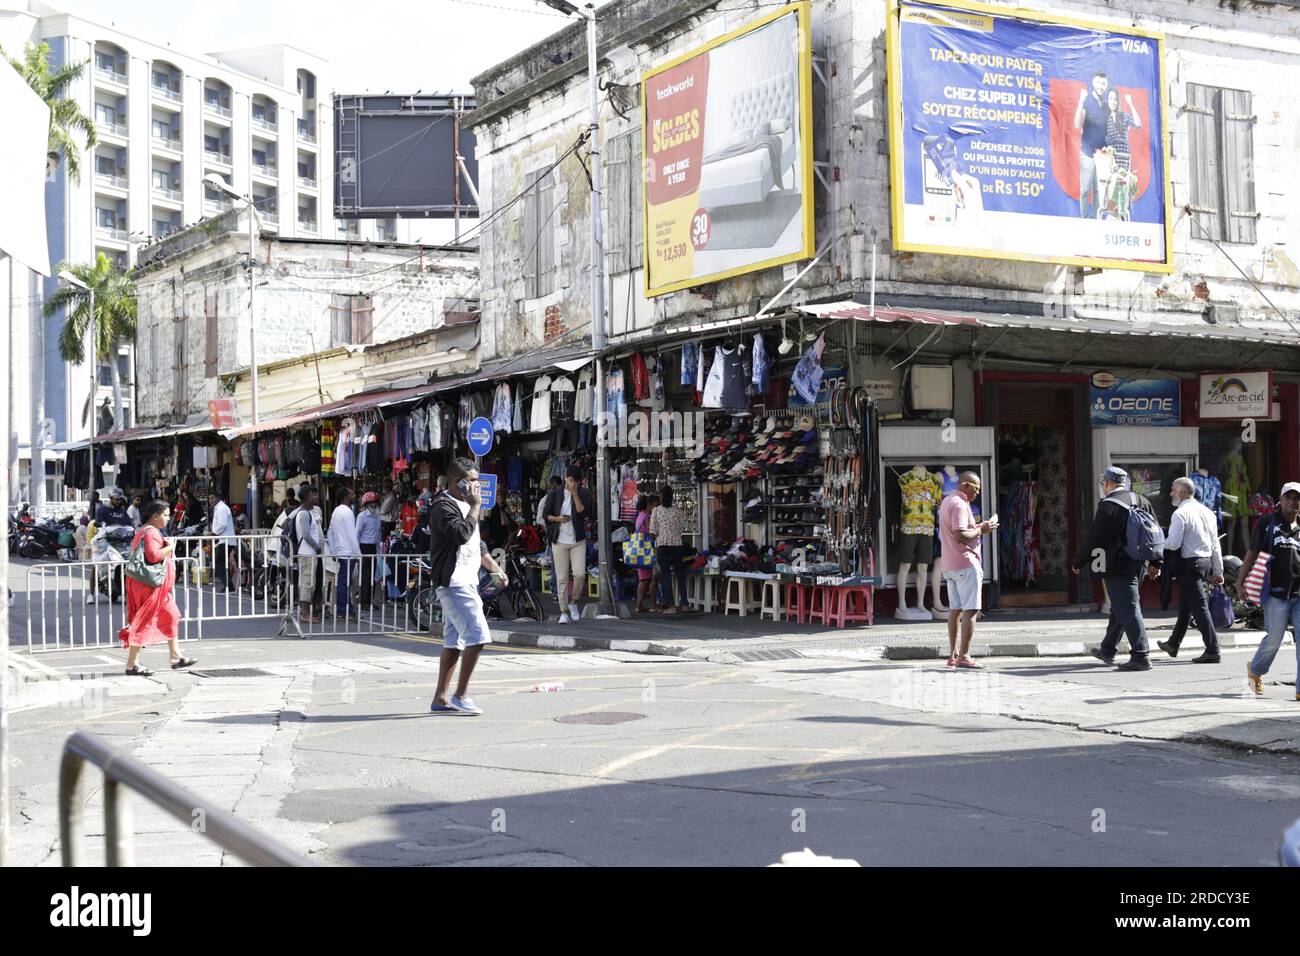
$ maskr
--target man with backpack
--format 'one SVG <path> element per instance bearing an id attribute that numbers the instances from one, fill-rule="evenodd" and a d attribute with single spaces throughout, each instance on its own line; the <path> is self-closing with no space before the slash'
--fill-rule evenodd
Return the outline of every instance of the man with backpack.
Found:
<path id="1" fill-rule="evenodd" d="M 313 607 L 321 607 L 321 587 L 323 583 L 322 556 L 326 550 L 322 524 L 323 520 L 321 509 L 317 506 L 318 494 L 314 486 L 304 485 L 300 490 L 301 505 L 293 514 L 289 522 L 291 551 L 297 557 L 298 583 L 300 610 L 300 620 L 309 623 L 319 622 L 320 618 L 312 616 Z"/>
<path id="2" fill-rule="evenodd" d="M 1148 642 L 1140 605 L 1140 585 L 1144 570 L 1152 579 L 1159 576 L 1164 547 L 1164 536 L 1156 520 L 1152 506 L 1146 498 L 1129 490 L 1129 476 L 1123 469 L 1113 466 L 1106 468 L 1100 480 L 1101 498 L 1092 527 L 1071 567 L 1075 574 L 1085 567 L 1101 575 L 1110 604 L 1110 615 L 1102 645 L 1091 654 L 1108 665 L 1113 663 L 1121 632 L 1127 635 L 1130 646 L 1130 660 L 1116 668 L 1123 671 L 1142 671 L 1150 669 Z"/>

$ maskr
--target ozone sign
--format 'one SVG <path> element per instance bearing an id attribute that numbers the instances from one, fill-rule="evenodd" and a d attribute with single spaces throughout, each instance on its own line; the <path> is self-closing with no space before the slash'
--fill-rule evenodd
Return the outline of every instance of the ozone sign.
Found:
<path id="1" fill-rule="evenodd" d="M 1272 413 L 1272 372 L 1266 371 L 1213 373 L 1200 375 L 1199 400 L 1199 414 L 1201 419 L 1217 419 L 1270 418 Z"/>
<path id="2" fill-rule="evenodd" d="M 1111 377 L 1094 376 L 1090 398 L 1090 419 L 1093 427 L 1120 426 L 1152 426 L 1173 427 L 1180 425 L 1180 384 L 1178 380 L 1147 379 L 1117 380 L 1108 386 L 1103 383 Z"/>
<path id="3" fill-rule="evenodd" d="M 813 233 L 811 35 L 807 2 L 789 5 L 645 73 L 642 83 L 645 295 L 654 296 L 814 256 Z"/>
<path id="4" fill-rule="evenodd" d="M 953 0 L 946 3 L 894 0 L 888 22 L 892 205 L 895 247 L 900 250 L 1159 272 L 1172 272 L 1162 36 L 1135 29 Z"/>

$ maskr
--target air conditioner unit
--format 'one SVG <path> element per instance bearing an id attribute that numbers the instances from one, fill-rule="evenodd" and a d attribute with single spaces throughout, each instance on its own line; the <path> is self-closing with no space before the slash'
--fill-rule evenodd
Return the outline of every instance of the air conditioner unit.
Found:
<path id="1" fill-rule="evenodd" d="M 952 410 L 954 403 L 954 389 L 952 368 L 948 366 L 927 366 L 913 365 L 909 372 L 911 407 L 915 410 Z"/>

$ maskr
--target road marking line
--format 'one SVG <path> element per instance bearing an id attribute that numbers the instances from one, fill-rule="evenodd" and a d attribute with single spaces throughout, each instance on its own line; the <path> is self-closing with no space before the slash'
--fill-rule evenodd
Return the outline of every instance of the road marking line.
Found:
<path id="1" fill-rule="evenodd" d="M 677 742 L 662 745 L 633 753 L 610 762 L 596 769 L 592 775 L 596 777 L 606 777 L 633 764 L 660 756 L 668 752 L 701 742 L 709 738 L 720 734 L 729 733 L 747 726 L 804 706 L 805 701 L 795 701 L 779 707 L 772 709 L 735 723 L 713 729 Z"/>

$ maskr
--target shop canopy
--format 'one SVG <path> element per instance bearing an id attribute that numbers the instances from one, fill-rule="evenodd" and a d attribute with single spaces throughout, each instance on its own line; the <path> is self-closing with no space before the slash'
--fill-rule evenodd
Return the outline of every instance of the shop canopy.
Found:
<path id="1" fill-rule="evenodd" d="M 97 435 L 93 439 L 95 445 L 117 444 L 172 437 L 180 435 L 213 431 L 205 415 L 202 422 L 175 426 L 137 426 Z M 90 439 L 62 442 L 47 446 L 51 451 L 62 452 L 86 449 L 90 443 Z"/>
<path id="2" fill-rule="evenodd" d="M 1262 363 L 1279 370 L 1300 372 L 1300 336 L 1237 324 L 1212 324 L 1199 316 L 1189 320 L 1186 314 L 1141 312 L 1124 319 L 1087 317 L 1081 309 L 1079 317 L 1057 317 L 1049 315 L 871 306 L 853 299 L 836 302 L 798 307 L 800 312 L 822 320 L 845 320 L 905 326 L 883 342 L 885 354 L 925 353 L 950 357 L 972 357 L 980 361 L 1026 361 L 1059 366 L 1079 365 L 1193 371 L 1224 367 L 1249 368 Z"/>

